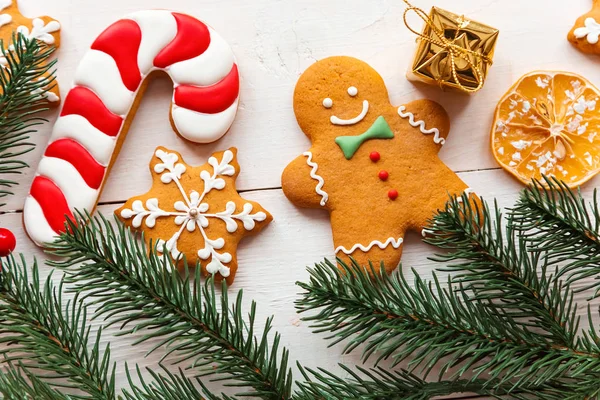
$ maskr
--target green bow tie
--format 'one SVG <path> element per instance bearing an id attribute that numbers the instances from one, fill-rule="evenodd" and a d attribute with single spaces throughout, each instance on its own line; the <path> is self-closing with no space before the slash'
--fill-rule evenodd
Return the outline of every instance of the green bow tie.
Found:
<path id="1" fill-rule="evenodd" d="M 358 136 L 341 136 L 336 138 L 335 142 L 342 150 L 346 159 L 350 160 L 364 142 L 373 139 L 391 139 L 395 137 L 389 125 L 383 116 L 380 116 L 366 132 Z"/>

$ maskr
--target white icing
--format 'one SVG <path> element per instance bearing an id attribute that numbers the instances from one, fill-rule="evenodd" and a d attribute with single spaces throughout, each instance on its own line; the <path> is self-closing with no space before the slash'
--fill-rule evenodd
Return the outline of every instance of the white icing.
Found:
<path id="1" fill-rule="evenodd" d="M 108 136 L 103 133 L 90 124 L 84 117 L 77 115 L 67 115 L 58 119 L 53 129 L 52 135 L 50 139 L 50 143 L 62 138 L 69 138 L 78 142 L 87 149 L 97 162 L 104 166 L 108 166 L 112 156 L 116 142 L 116 138 Z"/>
<path id="2" fill-rule="evenodd" d="M 437 128 L 425 129 L 425 122 L 421 120 L 415 122 L 415 115 L 407 111 L 405 106 L 400 106 L 398 109 L 398 113 L 400 117 L 409 120 L 409 124 L 413 127 L 418 127 L 423 134 L 427 135 L 434 134 L 434 143 L 444 145 L 446 140 L 440 136 L 440 132 Z"/>
<path id="3" fill-rule="evenodd" d="M 236 115 L 239 100 L 236 100 L 230 107 L 221 113 L 213 114 L 209 114 L 201 113 L 186 109 L 173 104 L 172 109 L 173 120 L 178 133 L 186 139 L 199 143 L 208 143 L 216 141 L 224 135 L 232 124 Z"/>
<path id="4" fill-rule="evenodd" d="M 329 109 L 333 107 L 333 100 L 330 98 L 325 98 L 323 101 L 323 107 Z"/>
<path id="5" fill-rule="evenodd" d="M 27 233 L 39 247 L 46 243 L 50 243 L 54 241 L 57 234 L 49 225 L 44 215 L 42 208 L 35 198 L 30 195 L 28 195 L 25 201 L 23 217 L 25 226 Z"/>
<path id="6" fill-rule="evenodd" d="M 17 32 L 20 33 L 29 40 L 34 39 L 41 41 L 49 45 L 55 44 L 55 38 L 50 34 L 60 30 L 61 26 L 59 22 L 55 21 L 50 21 L 47 25 L 43 20 L 39 18 L 35 18 L 32 22 L 32 26 L 31 31 L 25 26 L 20 26 L 17 28 Z"/>
<path id="7" fill-rule="evenodd" d="M 124 116 L 128 113 L 135 98 L 135 93 L 127 89 L 123 82 L 116 63 L 111 56 L 103 52 L 95 50 L 90 50 L 84 57 L 76 70 L 75 79 L 75 85 L 87 87 L 97 94 L 102 101 L 111 112 L 118 115 Z"/>
<path id="8" fill-rule="evenodd" d="M 161 50 L 165 47 L 175 38 L 178 31 L 177 22 L 171 12 L 162 10 L 147 10 L 134 13 L 128 17 L 138 23 L 142 33 L 142 38 L 138 54 L 138 63 L 141 74 L 146 75 L 151 72 L 154 66 L 154 60 Z"/>
<path id="9" fill-rule="evenodd" d="M 51 103 L 56 102 L 58 102 L 60 99 L 56 94 L 52 92 L 42 88 L 38 88 L 31 91 L 32 96 L 33 95 L 39 95 L 38 99 L 44 99 Z"/>
<path id="10" fill-rule="evenodd" d="M 350 87 L 349 87 L 347 91 L 349 95 L 349 96 L 353 97 L 357 96 L 358 92 L 358 89 L 356 87 L 352 86 Z"/>
<path id="11" fill-rule="evenodd" d="M 584 22 L 584 26 L 579 28 L 575 29 L 574 34 L 577 39 L 580 39 L 585 37 L 589 44 L 597 44 L 599 40 L 600 34 L 600 24 L 596 22 L 596 20 L 592 17 L 587 17 Z"/>
<path id="12" fill-rule="evenodd" d="M 192 233 L 198 229 L 204 240 L 204 247 L 197 251 L 198 257 L 203 260 L 212 259 L 206 266 L 208 273 L 218 273 L 227 278 L 230 274 L 230 269 L 225 265 L 231 262 L 233 258 L 231 254 L 226 252 L 218 252 L 226 245 L 225 238 L 210 239 L 204 229 L 209 227 L 211 218 L 222 221 L 225 225 L 227 232 L 234 233 L 239 229 L 239 221 L 247 232 L 253 230 L 258 222 L 266 220 L 266 213 L 260 211 L 252 215 L 253 207 L 252 203 L 245 203 L 242 207 L 242 211 L 236 213 L 237 205 L 232 201 L 227 202 L 224 210 L 216 212 L 209 212 L 214 205 L 202 202 L 207 194 L 213 190 L 224 190 L 226 183 L 222 176 L 234 176 L 236 171 L 231 162 L 234 158 L 234 154 L 228 150 L 223 153 L 223 157 L 220 162 L 213 156 L 207 161 L 213 170 L 212 174 L 206 170 L 202 171 L 200 176 L 204 183 L 204 190 L 202 194 L 192 190 L 188 195 L 180 183 L 180 179 L 186 171 L 185 165 L 179 162 L 179 157 L 173 153 L 168 153 L 162 150 L 157 150 L 155 155 L 162 161 L 154 166 L 154 172 L 161 175 L 161 181 L 165 184 L 175 183 L 179 189 L 182 199 L 175 202 L 172 207 L 177 211 L 166 211 L 161 209 L 157 198 L 149 198 L 145 204 L 139 200 L 132 202 L 132 209 L 123 209 L 120 216 L 125 219 L 133 219 L 131 223 L 133 227 L 139 228 L 144 224 L 149 228 L 153 228 L 159 218 L 172 218 L 174 225 L 181 227 L 168 241 L 160 240 L 158 244 L 158 251 L 166 249 L 175 260 L 182 256 L 177 246 L 178 241 L 184 231 Z"/>
<path id="13" fill-rule="evenodd" d="M 307 157 L 306 163 L 312 168 L 310 174 L 311 178 L 318 181 L 316 188 L 316 193 L 322 197 L 320 204 L 321 206 L 325 206 L 328 200 L 329 196 L 326 192 L 322 189 L 325 183 L 324 179 L 319 175 L 317 174 L 318 170 L 318 164 L 312 160 L 313 154 L 310 152 L 306 152 L 302 154 Z"/>
<path id="14" fill-rule="evenodd" d="M 233 53 L 228 43 L 218 34 L 209 27 L 211 41 L 207 50 L 202 54 L 192 59 L 176 63 L 169 67 L 169 73 L 175 82 L 179 84 L 190 84 L 204 86 L 212 85 L 220 81 L 228 75 L 231 71 L 235 61 Z"/>
<path id="15" fill-rule="evenodd" d="M 81 211 L 86 210 L 90 211 L 95 207 L 98 191 L 89 187 L 79 173 L 71 163 L 61 159 L 50 157 L 43 157 L 38 167 L 37 174 L 48 178 L 56 184 L 64 194 L 69 206 L 71 210 L 77 209 Z"/>
<path id="16" fill-rule="evenodd" d="M 398 249 L 403 243 L 403 238 L 397 238 L 390 237 L 383 243 L 379 241 L 375 240 L 373 241 L 366 247 L 361 244 L 356 244 L 349 250 L 344 247 L 345 246 L 340 246 L 336 248 L 335 253 L 342 252 L 347 255 L 351 255 L 358 249 L 365 253 L 371 250 L 375 246 L 379 247 L 380 249 L 384 249 L 391 245 L 394 249 Z"/>
<path id="17" fill-rule="evenodd" d="M 332 124 L 336 125 L 345 126 L 354 125 L 360 123 L 364 119 L 367 114 L 369 110 L 369 104 L 368 100 L 363 100 L 363 108 L 361 113 L 357 116 L 351 119 L 341 119 L 336 116 L 331 116 L 330 120 Z"/>
<path id="18" fill-rule="evenodd" d="M 0 14 L 0 27 L 1 27 L 12 22 L 12 16 L 9 14 Z M 0 0 L 0 11 L 2 11 L 12 5 L 12 0 Z"/>

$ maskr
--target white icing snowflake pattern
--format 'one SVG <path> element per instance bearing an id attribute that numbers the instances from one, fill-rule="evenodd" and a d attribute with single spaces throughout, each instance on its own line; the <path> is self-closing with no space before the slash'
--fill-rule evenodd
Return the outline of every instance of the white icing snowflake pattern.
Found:
<path id="1" fill-rule="evenodd" d="M 581 39 L 585 37 L 589 44 L 597 44 L 599 40 L 600 36 L 600 24 L 596 22 L 595 18 L 589 17 L 584 20 L 584 26 L 579 28 L 575 29 L 574 34 L 577 39 Z"/>
<path id="2" fill-rule="evenodd" d="M 159 250 L 166 249 L 174 259 L 180 259 L 181 253 L 177 247 L 178 240 L 185 230 L 191 233 L 197 230 L 201 233 L 205 246 L 197 251 L 198 257 L 202 260 L 212 259 L 205 268 L 211 275 L 217 273 L 226 278 L 230 275 L 230 269 L 226 264 L 230 263 L 233 258 L 229 252 L 220 252 L 226 243 L 224 238 L 209 238 L 205 230 L 210 224 L 211 219 L 217 219 L 224 222 L 228 233 L 235 233 L 239 228 L 239 221 L 247 232 L 253 230 L 257 222 L 266 221 L 267 215 L 263 211 L 252 214 L 253 208 L 252 203 L 245 203 L 241 212 L 236 212 L 236 203 L 232 201 L 227 202 L 224 210 L 215 212 L 210 209 L 215 206 L 204 201 L 207 194 L 214 190 L 221 190 L 225 188 L 226 183 L 222 176 L 234 176 L 236 171 L 234 166 L 230 164 L 235 155 L 229 150 L 225 151 L 220 162 L 213 156 L 207 161 L 213 169 L 213 174 L 206 170 L 201 172 L 200 177 L 204 183 L 204 189 L 202 193 L 192 190 L 188 195 L 180 183 L 180 179 L 186 171 L 186 166 L 180 162 L 177 154 L 169 153 L 159 149 L 154 155 L 162 161 L 154 166 L 154 172 L 161 175 L 161 182 L 168 184 L 174 182 L 179 189 L 182 199 L 173 204 L 174 211 L 166 211 L 161 209 L 158 198 L 149 198 L 145 204 L 140 200 L 133 201 L 131 209 L 123 209 L 120 216 L 125 219 L 132 219 L 131 225 L 135 228 L 140 228 L 144 222 L 147 228 L 153 228 L 158 218 L 173 218 L 174 224 L 181 228 L 166 242 L 161 240 L 157 244 Z"/>
<path id="3" fill-rule="evenodd" d="M 49 45 L 54 44 L 55 40 L 51 34 L 60 30 L 61 26 L 59 22 L 55 21 L 50 21 L 47 25 L 43 20 L 39 18 L 35 18 L 32 22 L 32 26 L 31 30 L 25 26 L 20 26 L 17 28 L 17 32 L 22 34 L 26 38 L 30 40 L 32 39 L 36 39 L 45 43 Z"/>

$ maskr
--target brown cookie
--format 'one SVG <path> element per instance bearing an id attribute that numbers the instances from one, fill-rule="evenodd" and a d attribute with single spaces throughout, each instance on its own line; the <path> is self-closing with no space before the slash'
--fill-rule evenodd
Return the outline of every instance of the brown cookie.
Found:
<path id="1" fill-rule="evenodd" d="M 22 15 L 19 10 L 17 0 L 0 0 L 0 39 L 4 45 L 4 48 L 10 50 L 10 45 L 13 39 L 13 35 L 18 32 L 28 39 L 36 39 L 41 44 L 58 48 L 60 44 L 60 23 L 51 18 L 46 16 L 30 19 Z M 53 83 L 51 89 L 47 92 L 43 94 L 49 107 L 57 107 L 60 103 L 58 84 Z M 0 67 L 5 66 L 7 62 L 4 56 L 0 55 Z"/>
<path id="2" fill-rule="evenodd" d="M 428 100 L 419 100 L 397 107 L 390 104 L 387 89 L 381 76 L 366 63 L 351 57 L 331 57 L 315 63 L 299 78 L 294 95 L 294 109 L 299 126 L 312 142 L 312 148 L 287 166 L 283 174 L 282 184 L 285 195 L 300 207 L 323 208 L 330 212 L 336 255 L 340 257 L 350 256 L 362 264 L 384 262 L 388 271 L 395 269 L 401 258 L 402 244 L 407 230 L 422 232 L 435 211 L 444 207 L 449 194 L 462 194 L 468 187 L 437 156 L 448 134 L 450 126 L 447 114 L 439 104 Z"/>
<path id="3" fill-rule="evenodd" d="M 584 53 L 593 54 L 600 54 L 600 46 L 599 42 L 600 32 L 600 0 L 594 0 L 592 10 L 579 18 L 568 35 L 568 40 L 577 48 Z"/>
<path id="4" fill-rule="evenodd" d="M 189 266 L 193 268 L 198 260 L 205 275 L 215 274 L 218 280 L 226 278 L 228 284 L 232 284 L 237 270 L 237 260 L 236 251 L 239 241 L 246 235 L 259 233 L 272 220 L 272 216 L 257 203 L 243 199 L 238 193 L 235 187 L 235 182 L 240 170 L 236 155 L 238 151 L 234 148 L 214 154 L 207 163 L 199 167 L 193 167 L 185 163 L 179 153 L 160 147 L 156 151 L 150 165 L 154 185 L 146 194 L 132 198 L 115 212 L 119 219 L 134 230 L 144 232 L 144 237 L 147 242 L 157 243 L 159 251 L 168 250 L 173 259 L 181 260 L 184 255 Z"/>

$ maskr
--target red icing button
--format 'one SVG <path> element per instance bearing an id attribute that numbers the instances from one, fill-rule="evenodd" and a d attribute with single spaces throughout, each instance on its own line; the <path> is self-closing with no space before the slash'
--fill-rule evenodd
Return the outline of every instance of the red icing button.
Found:
<path id="1" fill-rule="evenodd" d="M 397 190 L 393 189 L 388 192 L 388 197 L 392 200 L 396 200 L 398 198 L 399 194 Z"/>
<path id="2" fill-rule="evenodd" d="M 380 180 L 385 181 L 389 178 L 389 173 L 387 171 L 383 170 L 381 171 L 380 171 L 378 175 Z"/>
<path id="3" fill-rule="evenodd" d="M 9 230 L 4 228 L 0 228 L 0 257 L 5 257 L 9 255 L 9 254 L 13 252 L 16 246 L 16 239 L 13 233 Z"/>
<path id="4" fill-rule="evenodd" d="M 378 162 L 379 161 L 381 157 L 379 153 L 380 152 L 373 151 L 375 152 L 371 152 L 369 158 L 370 156 L 371 161 L 376 162 Z"/>

